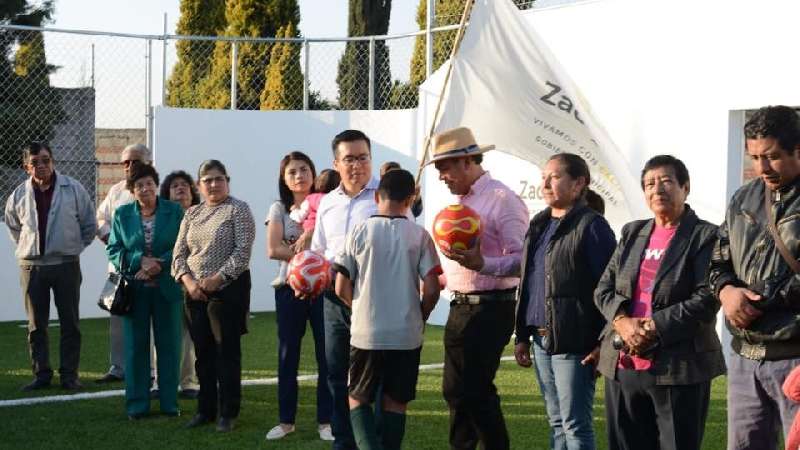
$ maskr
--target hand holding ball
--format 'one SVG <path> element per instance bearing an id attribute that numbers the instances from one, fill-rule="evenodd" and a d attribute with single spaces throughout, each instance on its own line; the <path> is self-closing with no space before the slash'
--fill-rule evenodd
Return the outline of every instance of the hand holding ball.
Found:
<path id="1" fill-rule="evenodd" d="M 304 294 L 308 297 L 315 297 L 321 294 L 330 284 L 332 279 L 329 261 L 319 254 L 310 250 L 306 250 L 296 254 L 290 261 L 288 268 L 287 282 L 294 291 Z"/>
<path id="2" fill-rule="evenodd" d="M 465 205 L 456 204 L 448 206 L 440 211 L 436 216 L 433 223 L 433 238 L 437 245 L 444 251 L 452 251 L 453 249 L 464 250 L 470 249 L 475 245 L 480 233 L 480 216 L 472 209 Z"/>

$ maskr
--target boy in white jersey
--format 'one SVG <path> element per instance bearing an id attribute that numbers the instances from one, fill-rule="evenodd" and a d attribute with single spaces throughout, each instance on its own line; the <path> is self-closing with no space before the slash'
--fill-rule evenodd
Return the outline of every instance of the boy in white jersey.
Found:
<path id="1" fill-rule="evenodd" d="M 376 192 L 377 214 L 355 227 L 347 236 L 344 251 L 335 258 L 337 273 L 335 290 L 338 297 L 352 306 L 349 378 L 348 393 L 352 428 L 359 449 L 400 449 L 405 427 L 405 414 L 408 403 L 415 398 L 424 324 L 439 298 L 440 287 L 438 279 L 441 269 L 433 241 L 427 231 L 407 218 L 408 209 L 414 201 L 415 185 L 413 176 L 407 170 L 391 170 L 383 176 Z M 381 430 L 376 429 L 372 405 L 378 386 L 382 386 Z M 422 280 L 422 301 L 420 301 L 420 280 Z"/>

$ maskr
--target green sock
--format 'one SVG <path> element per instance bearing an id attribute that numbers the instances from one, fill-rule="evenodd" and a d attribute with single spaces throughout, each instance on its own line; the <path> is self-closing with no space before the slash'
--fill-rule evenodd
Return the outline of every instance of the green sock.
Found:
<path id="1" fill-rule="evenodd" d="M 377 437 L 377 431 L 375 425 L 375 420 L 373 411 L 371 405 L 362 404 L 361 406 L 350 410 L 350 419 L 352 426 L 354 436 L 357 446 L 361 450 L 384 450 Z"/>
<path id="2" fill-rule="evenodd" d="M 405 430 L 406 414 L 402 413 L 392 412 L 384 410 L 382 413 L 382 428 L 380 431 L 384 450 L 400 450 Z"/>

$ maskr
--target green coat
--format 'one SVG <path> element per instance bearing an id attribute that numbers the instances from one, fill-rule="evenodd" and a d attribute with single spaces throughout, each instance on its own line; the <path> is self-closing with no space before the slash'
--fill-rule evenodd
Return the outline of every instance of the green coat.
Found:
<path id="1" fill-rule="evenodd" d="M 132 276 L 141 269 L 141 259 L 144 253 L 145 245 L 139 202 L 135 201 L 118 207 L 115 211 L 111 231 L 106 249 L 109 259 L 116 269 L 120 269 L 122 256 L 125 252 L 125 260 L 126 272 Z M 155 215 L 154 234 L 152 246 L 153 256 L 162 260 L 162 269 L 158 277 L 158 283 L 161 293 L 167 300 L 178 302 L 182 301 L 183 296 L 181 288 L 170 275 L 170 270 L 173 256 L 173 249 L 184 213 L 182 207 L 178 204 L 158 197 Z M 134 286 L 139 285 L 140 281 L 134 281 Z"/>

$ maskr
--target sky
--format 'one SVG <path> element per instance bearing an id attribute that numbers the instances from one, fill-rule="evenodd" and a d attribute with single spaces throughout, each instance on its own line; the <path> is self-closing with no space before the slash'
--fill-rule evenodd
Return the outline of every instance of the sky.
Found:
<path id="1" fill-rule="evenodd" d="M 96 125 L 101 128 L 143 128 L 146 121 L 147 40 L 55 33 L 47 33 L 45 37 L 48 62 L 60 67 L 51 77 L 51 84 L 58 87 L 95 87 Z M 167 14 L 167 34 L 174 34 L 179 15 L 180 0 L 56 0 L 53 21 L 45 26 L 52 28 L 150 35 L 163 35 L 164 14 Z M 301 15 L 300 32 L 304 37 L 325 38 L 347 37 L 347 0 L 298 0 Z M 337 63 L 344 47 L 343 43 L 321 43 L 311 45 L 309 75 L 311 90 L 321 92 L 325 98 L 335 99 L 337 91 L 335 80 Z M 167 66 L 167 79 L 176 60 L 173 40 L 165 50 L 161 41 L 152 41 L 152 70 L 151 105 L 162 105 L 162 66 Z M 417 31 L 415 16 L 418 0 L 394 0 L 392 7 L 389 35 Z M 413 50 L 413 38 L 390 41 L 392 78 L 407 80 L 410 57 Z"/>
<path id="2" fill-rule="evenodd" d="M 180 0 L 102 0 L 56 0 L 56 10 L 52 27 L 140 34 L 161 34 L 163 30 L 163 15 L 167 12 L 169 33 L 173 34 L 179 17 Z M 301 14 L 300 30 L 305 37 L 346 37 L 347 27 L 347 0 L 298 0 Z M 390 23 L 390 34 L 396 34 L 418 30 L 415 20 L 417 0 L 395 0 L 392 5 L 392 15 Z"/>

